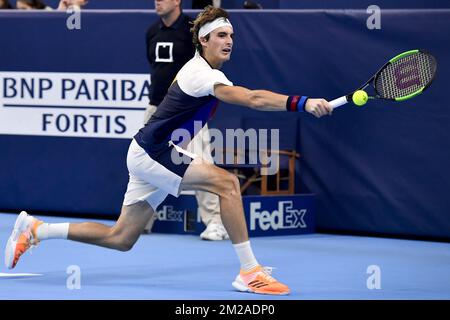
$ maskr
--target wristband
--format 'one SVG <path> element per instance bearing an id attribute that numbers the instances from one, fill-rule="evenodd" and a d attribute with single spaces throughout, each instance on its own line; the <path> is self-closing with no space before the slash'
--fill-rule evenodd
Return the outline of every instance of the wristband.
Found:
<path id="1" fill-rule="evenodd" d="M 305 96 L 289 96 L 286 103 L 286 110 L 292 112 L 303 112 L 306 110 L 304 110 L 306 103 L 306 102 L 309 97 Z"/>

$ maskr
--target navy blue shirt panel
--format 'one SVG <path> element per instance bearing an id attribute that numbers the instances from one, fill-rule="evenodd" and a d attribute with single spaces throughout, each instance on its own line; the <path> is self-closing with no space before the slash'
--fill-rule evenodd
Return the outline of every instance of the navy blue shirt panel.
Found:
<path id="1" fill-rule="evenodd" d="M 218 99 L 213 96 L 207 96 L 198 98 L 190 96 L 183 92 L 175 81 L 169 89 L 167 94 L 145 127 L 141 128 L 134 138 L 137 142 L 153 159 L 157 159 L 164 150 L 168 148 L 172 133 L 178 129 L 184 129 L 188 131 L 191 139 L 196 135 L 194 123 L 197 121 L 201 123 L 199 127 L 203 127 L 206 123 L 214 114 L 218 104 Z M 185 148 L 188 141 L 179 141 L 175 143 Z"/>

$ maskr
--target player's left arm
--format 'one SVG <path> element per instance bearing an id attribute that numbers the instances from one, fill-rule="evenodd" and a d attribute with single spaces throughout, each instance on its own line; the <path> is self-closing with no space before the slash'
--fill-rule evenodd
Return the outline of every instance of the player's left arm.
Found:
<path id="1" fill-rule="evenodd" d="M 238 86 L 230 86 L 222 84 L 216 84 L 214 87 L 214 95 L 220 100 L 232 104 L 250 107 L 251 108 L 264 111 L 305 111 L 310 113 L 317 117 L 320 117 L 327 114 L 331 114 L 332 109 L 326 100 L 295 96 L 288 96 L 265 90 L 252 90 Z"/>

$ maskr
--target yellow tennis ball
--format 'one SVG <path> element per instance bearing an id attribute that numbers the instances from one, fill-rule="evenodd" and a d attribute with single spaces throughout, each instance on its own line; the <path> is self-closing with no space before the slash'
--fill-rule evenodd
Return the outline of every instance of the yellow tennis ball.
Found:
<path id="1" fill-rule="evenodd" d="M 368 97 L 368 96 L 366 92 L 362 90 L 358 90 L 353 93 L 352 98 L 353 103 L 358 106 L 362 106 L 367 103 Z"/>

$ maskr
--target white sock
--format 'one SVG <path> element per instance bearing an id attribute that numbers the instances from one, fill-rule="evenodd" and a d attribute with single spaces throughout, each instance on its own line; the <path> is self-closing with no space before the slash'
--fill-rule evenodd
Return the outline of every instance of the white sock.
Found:
<path id="1" fill-rule="evenodd" d="M 68 239 L 69 223 L 64 223 L 52 224 L 44 223 L 38 227 L 37 230 L 37 237 L 39 241 L 50 239 Z"/>
<path id="2" fill-rule="evenodd" d="M 248 271 L 254 268 L 259 265 L 259 264 L 256 259 L 251 248 L 250 241 L 247 241 L 242 243 L 236 244 L 233 245 L 235 249 L 241 264 L 241 269 L 245 271 Z"/>

